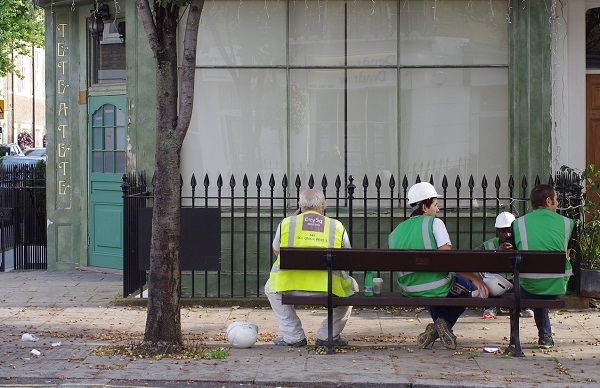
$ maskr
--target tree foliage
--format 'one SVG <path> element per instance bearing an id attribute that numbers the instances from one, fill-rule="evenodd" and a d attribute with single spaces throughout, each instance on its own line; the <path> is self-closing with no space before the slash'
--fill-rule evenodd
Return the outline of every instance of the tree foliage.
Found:
<path id="1" fill-rule="evenodd" d="M 36 47 L 42 47 L 44 43 L 44 36 L 43 13 L 42 9 L 34 5 L 31 0 L 0 0 L 0 77 L 3 77 L 10 73 L 14 73 L 21 77 L 20 71 L 15 67 L 13 60 L 15 55 L 22 55 L 31 56 L 32 50 L 32 45 Z"/>
<path id="2" fill-rule="evenodd" d="M 156 73 L 156 153 L 154 174 L 152 183 L 154 195 L 154 200 L 150 254 L 150 268 L 147 318 L 143 344 L 144 350 L 157 353 L 170 353 L 179 351 L 182 347 L 180 305 L 181 274 L 179 261 L 180 243 L 180 158 L 183 142 L 189 127 L 193 108 L 196 55 L 196 48 L 201 14 L 205 0 L 155 0 L 151 8 L 149 0 L 136 0 L 138 16 L 142 23 L 155 59 Z M 184 12 L 187 12 L 182 50 L 178 49 L 177 28 Z M 178 71 L 178 53 L 181 51 L 181 72 Z"/>

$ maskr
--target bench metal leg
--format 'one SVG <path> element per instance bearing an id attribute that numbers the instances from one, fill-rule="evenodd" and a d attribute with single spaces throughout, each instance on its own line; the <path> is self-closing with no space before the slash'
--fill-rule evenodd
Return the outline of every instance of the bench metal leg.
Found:
<path id="1" fill-rule="evenodd" d="M 328 251 L 325 256 L 325 260 L 328 271 L 328 295 L 327 299 L 328 305 L 328 330 L 327 349 L 326 354 L 335 354 L 333 346 L 333 293 L 332 288 L 333 276 L 332 272 L 333 262 L 333 257 L 332 253 Z"/>
<path id="2" fill-rule="evenodd" d="M 510 344 L 507 349 L 507 353 L 515 357 L 524 357 L 524 353 L 522 351 L 520 341 L 519 327 L 520 309 L 511 309 L 510 314 L 510 325 L 511 331 Z"/>
<path id="3" fill-rule="evenodd" d="M 515 357 L 523 357 L 524 355 L 521 349 L 519 330 L 521 303 L 520 276 L 520 271 L 522 258 L 519 252 L 515 251 L 515 262 L 513 271 L 514 275 L 513 279 L 514 285 L 515 301 L 514 308 L 510 310 L 510 323 L 511 333 L 510 344 L 506 352 Z"/>

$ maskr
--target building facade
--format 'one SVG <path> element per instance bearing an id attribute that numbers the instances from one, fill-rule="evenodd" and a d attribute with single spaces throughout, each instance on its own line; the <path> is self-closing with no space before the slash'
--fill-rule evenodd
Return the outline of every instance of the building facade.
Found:
<path id="1" fill-rule="evenodd" d="M 474 176 L 476 181 L 485 176 L 547 176 L 564 165 L 580 168 L 597 159 L 593 121 L 594 99 L 585 95 L 595 83 L 595 70 L 586 66 L 586 11 L 600 7 L 600 1 L 582 0 L 485 0 L 307 1 L 222 0 L 205 3 L 199 32 L 194 115 L 182 150 L 182 176 L 274 175 L 277 181 L 285 176 L 346 176 L 415 177 Z M 120 179 L 125 171 L 152 171 L 155 157 L 153 132 L 155 112 L 154 61 L 134 2 L 39 1 L 46 11 L 46 62 L 48 153 L 48 243 L 49 269 L 94 266 L 120 268 L 122 253 L 122 215 Z M 103 28 L 102 36 L 97 33 L 99 13 Z"/>
<path id="2" fill-rule="evenodd" d="M 43 140 L 46 133 L 45 102 L 45 81 L 44 77 L 45 61 L 44 48 L 33 48 L 31 57 L 18 55 L 13 59 L 22 77 L 15 74 L 10 74 L 0 80 L 0 98 L 3 102 L 2 113 L 0 120 L 1 134 L 0 143 L 10 143 L 17 142 L 18 135 L 23 132 L 29 132 L 34 139 L 34 147 L 43 147 Z"/>

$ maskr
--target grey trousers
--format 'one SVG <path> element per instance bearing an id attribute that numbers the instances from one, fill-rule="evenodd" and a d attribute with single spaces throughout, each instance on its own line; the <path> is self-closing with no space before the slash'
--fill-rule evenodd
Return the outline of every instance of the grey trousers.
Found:
<path id="1" fill-rule="evenodd" d="M 282 293 L 269 293 L 269 281 L 266 282 L 264 290 L 266 295 L 277 318 L 280 332 L 285 342 L 292 344 L 306 338 L 300 318 L 299 318 L 293 305 L 283 305 L 281 301 L 282 299 Z M 333 331 L 334 341 L 338 337 L 344 328 L 351 313 L 352 306 L 338 306 L 333 309 Z M 322 322 L 317 332 L 317 339 L 327 340 L 328 336 L 328 321 L 326 317 Z M 289 294 L 312 295 L 326 294 L 327 293 L 300 291 L 288 291 Z"/>

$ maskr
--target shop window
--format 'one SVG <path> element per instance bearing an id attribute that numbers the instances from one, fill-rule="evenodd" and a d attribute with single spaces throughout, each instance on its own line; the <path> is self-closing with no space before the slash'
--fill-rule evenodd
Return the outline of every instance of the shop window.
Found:
<path id="1" fill-rule="evenodd" d="M 126 57 L 124 27 L 124 22 L 111 21 L 104 23 L 104 30 L 101 38 L 90 37 L 91 45 L 91 77 L 92 84 L 105 84 L 124 83 L 126 80 Z M 121 26 L 121 32 L 119 32 L 119 26 Z"/>

